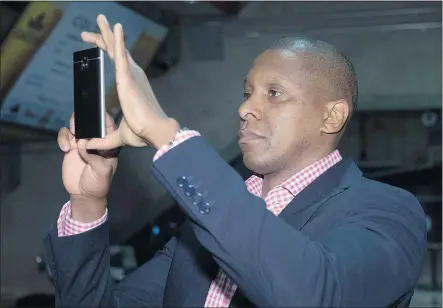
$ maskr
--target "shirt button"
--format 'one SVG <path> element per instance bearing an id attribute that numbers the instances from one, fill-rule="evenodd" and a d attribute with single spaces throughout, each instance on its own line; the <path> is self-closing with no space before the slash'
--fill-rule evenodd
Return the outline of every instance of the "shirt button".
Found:
<path id="1" fill-rule="evenodd" d="M 183 188 L 181 187 L 187 186 L 189 182 L 188 181 L 186 177 L 184 176 L 180 176 L 182 177 L 177 178 L 177 183 L 178 187 Z"/>
<path id="2" fill-rule="evenodd" d="M 184 188 L 184 194 L 189 197 L 194 196 L 195 194 L 195 188 L 192 186 L 188 186 Z"/>
<path id="3" fill-rule="evenodd" d="M 199 212 L 204 215 L 205 214 L 209 213 L 211 209 L 211 204 L 208 202 L 204 202 L 200 204 L 199 208 Z"/>
<path id="4" fill-rule="evenodd" d="M 198 205 L 203 201 L 203 196 L 202 194 L 198 192 L 198 193 L 195 194 L 193 198 L 193 202 L 192 200 L 193 205 L 197 206 Z"/>

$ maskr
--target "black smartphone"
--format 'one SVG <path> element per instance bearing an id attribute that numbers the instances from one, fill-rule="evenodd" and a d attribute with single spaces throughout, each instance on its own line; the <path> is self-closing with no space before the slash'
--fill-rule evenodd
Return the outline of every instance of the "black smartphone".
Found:
<path id="1" fill-rule="evenodd" d="M 106 135 L 106 116 L 104 62 L 104 52 L 99 48 L 92 48 L 79 51 L 73 53 L 74 87 L 74 105 L 75 127 L 75 138 L 78 139 L 104 138 Z"/>

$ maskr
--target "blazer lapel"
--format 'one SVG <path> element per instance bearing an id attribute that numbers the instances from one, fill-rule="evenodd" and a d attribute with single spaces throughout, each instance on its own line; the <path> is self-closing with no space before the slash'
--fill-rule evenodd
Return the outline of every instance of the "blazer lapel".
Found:
<path id="1" fill-rule="evenodd" d="M 197 253 L 197 261 L 199 264 L 200 271 L 204 272 L 204 278 L 200 280 L 196 288 L 195 297 L 191 304 L 195 307 L 203 307 L 205 303 L 212 280 L 215 279 L 217 274 L 219 270 L 219 266 L 218 265 L 213 258 L 212 254 L 200 245 L 200 249 Z"/>
<path id="2" fill-rule="evenodd" d="M 211 281 L 215 278 L 218 270 L 218 266 L 211 255 L 200 243 L 195 236 L 192 230 L 190 222 L 184 229 L 169 272 L 164 298 L 164 307 L 203 307 L 204 305 Z"/>
<path id="3" fill-rule="evenodd" d="M 281 213 L 279 216 L 283 218 L 288 223 L 299 230 L 303 227 L 323 202 L 322 202 L 347 189 L 362 176 L 362 173 L 352 160 L 346 158 L 341 161 L 329 169 L 297 195 Z"/>

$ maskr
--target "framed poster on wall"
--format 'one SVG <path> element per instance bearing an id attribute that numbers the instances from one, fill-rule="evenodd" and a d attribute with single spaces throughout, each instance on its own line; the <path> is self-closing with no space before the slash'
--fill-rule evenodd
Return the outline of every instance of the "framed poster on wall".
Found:
<path id="1" fill-rule="evenodd" d="M 142 67 L 147 67 L 154 54 L 168 32 L 167 28 L 154 22 L 130 9 L 115 2 L 30 2 L 1 46 L 1 77 L 2 83 L 0 93 L 2 101 L 0 112 L 0 121 L 51 131 L 56 131 L 61 127 L 67 125 L 73 109 L 73 81 L 72 52 L 92 47 L 83 42 L 80 37 L 81 31 L 97 31 L 96 18 L 98 14 L 105 14 L 111 25 L 119 22 L 124 26 L 126 46 L 133 56 L 135 61 Z M 119 110 L 113 64 L 108 58 L 105 64 L 105 87 L 107 94 L 106 98 L 108 111 L 114 113 Z"/>

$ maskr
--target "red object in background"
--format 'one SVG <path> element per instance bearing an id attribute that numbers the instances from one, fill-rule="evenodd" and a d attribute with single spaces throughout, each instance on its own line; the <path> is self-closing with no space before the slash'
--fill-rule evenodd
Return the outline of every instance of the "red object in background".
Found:
<path id="1" fill-rule="evenodd" d="M 245 7 L 248 2 L 246 1 L 241 1 L 243 2 L 237 1 L 208 1 L 208 2 L 224 13 L 228 15 L 237 15 L 243 7 Z"/>

